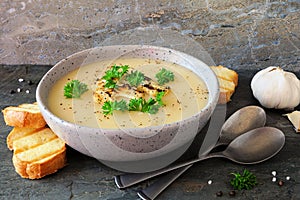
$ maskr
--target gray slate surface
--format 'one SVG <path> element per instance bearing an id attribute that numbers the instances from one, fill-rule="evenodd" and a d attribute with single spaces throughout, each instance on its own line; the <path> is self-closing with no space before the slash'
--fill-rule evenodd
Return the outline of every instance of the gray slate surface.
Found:
<path id="1" fill-rule="evenodd" d="M 212 159 L 196 164 L 170 186 L 165 192 L 160 195 L 158 199 L 164 200 L 185 199 L 189 200 L 210 199 L 300 199 L 300 154 L 299 147 L 300 135 L 295 133 L 292 126 L 286 118 L 281 115 L 285 112 L 269 109 L 267 109 L 267 125 L 276 127 L 284 131 L 286 138 L 286 144 L 280 153 L 270 160 L 261 164 L 248 166 L 238 165 L 224 159 Z M 125 190 L 119 190 L 115 185 L 112 177 L 120 172 L 111 169 L 103 165 L 96 160 L 81 154 L 69 148 L 67 153 L 68 161 L 68 165 L 57 173 L 51 175 L 39 180 L 32 180 L 22 179 L 14 170 L 11 159 L 13 154 L 6 148 L 6 137 L 11 129 L 11 127 L 5 126 L 2 115 L 0 117 L 0 156 L 1 160 L 0 199 L 118 199 L 138 199 L 136 192 L 140 189 L 153 182 L 153 180 L 147 181 L 141 184 Z M 40 79 L 51 66 L 31 66 L 27 65 L 19 66 L 12 66 L 0 65 L 0 71 L 3 78 L 0 84 L 0 107 L 2 110 L 6 106 L 35 101 L 35 87 Z M 235 110 L 244 106 L 252 104 L 257 105 L 257 101 L 253 98 L 249 86 L 251 78 L 256 70 L 238 70 L 240 81 L 237 90 L 227 108 L 228 115 L 232 114 Z M 229 181 L 232 177 L 230 175 L 231 172 L 241 172 L 245 167 L 257 176 L 258 184 L 253 190 L 247 191 L 238 191 L 234 198 L 228 196 L 228 192 L 232 190 Z M 273 170 L 277 170 L 277 178 L 285 180 L 286 176 L 290 176 L 291 180 L 286 182 L 282 187 L 271 181 Z M 31 89 L 31 93 L 27 94 L 24 91 L 20 93 L 10 94 L 10 90 L 14 90 L 18 87 Z M 189 151 L 183 156 L 182 160 L 192 156 L 197 152 L 196 145 L 193 145 Z M 35 84 L 28 86 L 25 82 L 23 85 L 18 82 L 18 78 L 23 78 L 26 80 L 31 80 Z M 220 190 L 225 194 L 221 197 L 216 197 L 215 193 Z M 208 180 L 214 181 L 211 185 L 206 184 Z M 296 75 L 300 76 L 299 71 Z"/>

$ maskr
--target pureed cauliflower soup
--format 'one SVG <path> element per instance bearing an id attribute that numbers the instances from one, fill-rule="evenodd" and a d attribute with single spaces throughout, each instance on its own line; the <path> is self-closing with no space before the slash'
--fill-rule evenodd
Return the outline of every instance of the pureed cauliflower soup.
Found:
<path id="1" fill-rule="evenodd" d="M 160 60 L 156 60 L 137 58 L 124 58 L 115 60 L 102 61 L 86 65 L 79 68 L 64 76 L 54 84 L 50 91 L 48 100 L 50 111 L 62 119 L 78 124 L 90 127 L 111 129 L 122 128 L 129 128 L 154 126 L 172 123 L 190 117 L 200 111 L 208 103 L 208 91 L 206 86 L 202 79 L 190 70 L 177 64 Z M 87 85 L 87 90 L 78 98 L 67 98 L 64 94 L 64 89 L 67 83 L 69 83 L 73 80 L 77 80 L 81 83 Z M 121 77 L 110 76 L 115 73 L 120 74 L 124 73 Z"/>

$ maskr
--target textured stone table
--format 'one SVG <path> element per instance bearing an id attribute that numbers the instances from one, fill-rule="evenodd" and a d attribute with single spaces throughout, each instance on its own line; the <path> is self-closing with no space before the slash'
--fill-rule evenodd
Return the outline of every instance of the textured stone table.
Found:
<path id="1" fill-rule="evenodd" d="M 271 109 L 267 109 L 267 125 L 276 127 L 282 130 L 286 136 L 286 144 L 279 154 L 264 163 L 248 166 L 235 164 L 227 160 L 215 158 L 196 164 L 185 173 L 160 195 L 157 199 L 181 199 L 179 200 L 207 199 L 300 199 L 300 153 L 299 149 L 300 139 L 300 134 L 296 134 L 287 118 L 281 115 L 286 112 Z M 1 172 L 0 187 L 0 199 L 121 199 L 139 199 L 135 192 L 153 182 L 154 179 L 124 190 L 118 190 L 113 181 L 113 176 L 121 173 L 105 166 L 94 159 L 83 155 L 69 148 L 67 153 L 68 165 L 57 173 L 51 175 L 39 180 L 31 180 L 23 179 L 15 172 L 11 159 L 13 154 L 6 148 L 6 137 L 11 129 L 11 127 L 5 126 L 2 114 L 0 117 L 0 156 L 1 160 L 0 165 Z M 0 84 L 0 109 L 10 105 L 17 105 L 22 103 L 35 101 L 35 89 L 40 79 L 43 75 L 52 66 L 44 66 L 26 65 L 14 66 L 0 65 L 0 73 L 2 78 Z M 227 106 L 227 115 L 231 114 L 237 109 L 247 105 L 258 105 L 257 101 L 253 98 L 249 86 L 251 78 L 256 71 L 254 70 L 238 70 L 240 80 L 238 88 L 231 101 Z M 228 192 L 232 190 L 229 181 L 232 177 L 230 172 L 241 172 L 245 168 L 254 173 L 257 177 L 258 184 L 253 190 L 245 191 L 237 191 L 235 198 L 229 197 Z M 272 182 L 272 172 L 274 169 L 277 173 L 277 181 L 280 179 L 284 180 L 284 185 L 280 187 L 277 182 Z M 191 157 L 191 153 L 197 152 L 197 149 L 190 148 L 184 158 Z M 216 193 L 220 190 L 224 193 L 222 197 L 216 197 Z M 19 83 L 18 78 L 23 78 L 25 82 Z M 292 178 L 288 181 L 285 179 L 288 175 Z M 208 180 L 212 180 L 212 185 L 207 184 Z M 17 88 L 23 89 L 18 93 Z M 300 77 L 299 70 L 296 75 Z M 27 89 L 30 93 L 25 93 Z M 32 84 L 27 83 L 30 80 Z"/>
<path id="2" fill-rule="evenodd" d="M 35 101 L 35 89 L 39 80 L 53 64 L 75 52 L 96 46 L 116 44 L 154 44 L 179 49 L 211 63 L 211 61 L 237 70 L 241 78 L 236 92 L 228 106 L 227 114 L 229 115 L 237 109 L 250 104 L 257 104 L 251 93 L 249 86 L 252 75 L 260 68 L 275 65 L 294 71 L 300 79 L 299 55 L 300 42 L 300 0 L 274 1 L 257 0 L 253 1 L 243 0 L 230 1 L 204 0 L 193 1 L 187 0 L 158 0 L 154 1 L 132 0 L 106 1 L 88 0 L 65 1 L 57 0 L 45 0 L 41 3 L 36 1 L 3 0 L 0 4 L 0 24 L 1 28 L 0 35 L 0 110 L 6 106 Z M 231 172 L 241 172 L 245 167 L 257 175 L 259 184 L 254 190 L 238 192 L 233 199 L 300 199 L 300 135 L 295 133 L 289 121 L 283 115 L 284 111 L 266 110 L 268 117 L 267 121 L 268 125 L 280 128 L 286 135 L 286 145 L 277 156 L 262 164 L 244 167 L 222 159 L 212 159 L 196 164 L 168 188 L 158 199 L 193 199 L 231 199 L 228 194 L 231 189 L 229 182 Z M 125 190 L 117 190 L 112 177 L 120 173 L 105 166 L 95 160 L 68 148 L 68 166 L 57 173 L 39 180 L 25 180 L 15 173 L 11 159 L 13 154 L 6 147 L 6 137 L 11 128 L 4 125 L 2 114 L 0 117 L 0 199 L 126 199 L 138 199 L 136 192 L 140 189 L 153 182 L 152 180 Z M 278 179 L 292 178 L 281 187 L 271 181 L 273 169 L 277 171 Z M 198 150 L 193 145 L 183 158 L 189 157 Z M 145 37 L 140 33 L 151 28 L 152 32 Z M 204 56 L 206 52 L 199 48 L 200 43 L 212 58 Z M 225 194 L 220 198 L 214 194 L 220 190 Z M 25 82 L 19 83 L 17 78 L 24 78 Z M 211 185 L 206 184 L 208 180 L 214 181 Z M 34 84 L 28 84 L 26 80 L 31 80 Z M 17 88 L 22 88 L 21 92 L 17 94 Z M 176 31 L 179 35 L 171 31 Z"/>

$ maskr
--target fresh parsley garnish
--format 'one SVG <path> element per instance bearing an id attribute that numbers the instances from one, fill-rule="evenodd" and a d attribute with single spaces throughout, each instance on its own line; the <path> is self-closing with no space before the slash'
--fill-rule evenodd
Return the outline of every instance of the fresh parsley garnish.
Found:
<path id="1" fill-rule="evenodd" d="M 129 104 L 129 111 L 139 111 L 141 110 L 141 106 L 143 99 L 144 98 L 132 98 L 134 99 L 130 99 Z"/>
<path id="2" fill-rule="evenodd" d="M 102 107 L 103 113 L 104 115 L 108 115 L 113 113 L 113 111 L 117 110 L 124 111 L 128 110 L 128 107 L 126 101 L 122 99 L 123 100 L 117 101 L 108 101 L 104 102 L 103 106 Z"/>
<path id="3" fill-rule="evenodd" d="M 165 94 L 165 92 L 160 90 L 157 94 L 155 98 L 150 98 L 147 100 L 143 98 L 135 98 L 131 99 L 128 103 L 124 100 L 116 101 L 107 101 L 103 104 L 102 108 L 104 115 L 113 114 L 113 111 L 117 110 L 126 111 L 124 110 L 133 111 L 138 111 L 147 113 L 152 114 L 156 114 L 159 110 L 160 107 L 165 105 L 162 100 L 162 98 Z M 127 74 L 129 67 L 128 65 L 117 66 L 119 65 L 113 65 L 110 69 L 106 71 L 104 76 L 102 78 L 105 82 L 105 87 L 112 89 L 117 87 L 118 81 L 126 74 L 124 79 L 128 82 L 130 86 L 137 87 L 145 80 L 145 76 L 142 72 L 135 70 Z M 174 80 L 174 73 L 163 68 L 155 76 L 157 79 L 159 84 L 162 85 L 170 81 Z"/>
<path id="4" fill-rule="evenodd" d="M 127 111 L 125 110 L 132 111 L 138 111 L 151 114 L 156 114 L 161 106 L 164 105 L 162 101 L 161 102 L 161 97 L 159 97 L 160 101 L 158 101 L 152 98 L 149 98 L 148 100 L 141 98 L 136 98 L 130 99 L 128 106 L 125 100 L 117 101 L 106 101 L 102 107 L 102 108 L 104 115 L 114 114 L 113 113 L 113 111 L 116 110 Z M 162 92 L 161 95 L 163 94 Z"/>
<path id="5" fill-rule="evenodd" d="M 159 84 L 162 85 L 171 81 L 174 81 L 174 76 L 173 72 L 170 71 L 164 68 L 162 68 L 155 76 Z"/>
<path id="6" fill-rule="evenodd" d="M 140 111 L 146 113 L 152 114 L 156 114 L 161 106 L 158 103 L 157 105 L 157 101 L 152 98 L 146 100 L 142 98 L 133 98 L 135 99 L 130 99 L 129 106 L 129 111 Z"/>
<path id="7" fill-rule="evenodd" d="M 64 96 L 67 98 L 80 98 L 80 97 L 84 92 L 88 91 L 87 85 L 84 83 L 82 83 L 78 80 L 73 80 L 69 82 L 64 86 Z"/>
<path id="8" fill-rule="evenodd" d="M 144 74 L 138 71 L 132 71 L 131 73 L 126 76 L 126 80 L 128 81 L 130 85 L 136 87 L 141 84 L 144 80 L 145 78 Z"/>
<path id="9" fill-rule="evenodd" d="M 105 87 L 108 88 L 115 88 L 116 86 L 117 80 L 118 80 L 125 74 L 126 74 L 130 66 L 126 65 L 119 66 L 115 64 L 115 65 L 112 66 L 111 69 L 107 70 L 102 78 L 104 81 L 105 79 Z"/>
<path id="10" fill-rule="evenodd" d="M 166 92 L 163 91 L 159 92 L 156 96 L 156 100 L 160 106 L 164 106 L 165 105 L 162 100 L 162 97 L 166 94 L 164 93 Z"/>
<path id="11" fill-rule="evenodd" d="M 245 169 L 242 174 L 238 173 L 230 173 L 235 176 L 234 177 L 230 182 L 230 184 L 234 187 L 232 188 L 240 190 L 244 189 L 248 190 L 253 188 L 256 184 L 257 186 L 256 176 L 247 170 Z"/>
<path id="12" fill-rule="evenodd" d="M 154 105 L 156 104 L 156 100 L 155 100 L 151 98 L 150 98 L 146 101 L 144 98 L 143 101 L 141 103 L 141 112 L 143 112 L 153 114 L 157 113 L 160 106 L 157 104 L 158 105 Z"/>

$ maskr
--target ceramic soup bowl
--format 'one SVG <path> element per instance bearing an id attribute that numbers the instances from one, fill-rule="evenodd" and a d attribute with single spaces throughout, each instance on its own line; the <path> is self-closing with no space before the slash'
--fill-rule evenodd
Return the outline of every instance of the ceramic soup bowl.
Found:
<path id="1" fill-rule="evenodd" d="M 38 86 L 36 96 L 39 107 L 47 123 L 52 130 L 72 148 L 88 156 L 93 157 L 109 167 L 122 171 L 129 172 L 145 172 L 155 170 L 166 166 L 178 159 L 189 147 L 197 134 L 206 124 L 215 108 L 219 97 L 219 88 L 217 79 L 211 68 L 201 61 L 187 54 L 171 49 L 161 47 L 141 45 L 123 45 L 121 46 L 106 46 L 89 49 L 76 53 L 66 58 L 59 62 L 44 75 Z M 49 93 L 55 83 L 68 73 L 76 69 L 89 64 L 106 60 L 114 60 L 121 57 L 126 59 L 135 58 L 150 59 L 159 61 L 160 60 L 177 64 L 192 71 L 195 74 L 204 82 L 208 92 L 208 100 L 204 107 L 190 116 L 181 118 L 175 122 L 158 125 L 141 127 L 125 128 L 110 128 L 92 127 L 72 122 L 57 116 L 49 108 Z M 189 104 L 193 105 L 192 100 Z M 57 91 L 59 93 L 64 91 Z"/>

